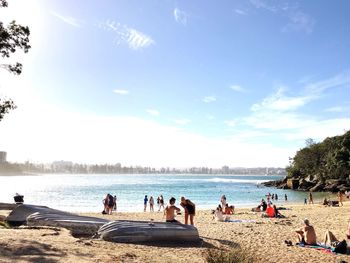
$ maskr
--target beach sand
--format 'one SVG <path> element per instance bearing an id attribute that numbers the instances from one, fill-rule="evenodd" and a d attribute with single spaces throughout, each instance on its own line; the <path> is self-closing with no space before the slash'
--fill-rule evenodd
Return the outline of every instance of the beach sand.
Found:
<path id="1" fill-rule="evenodd" d="M 28 228 L 22 227 L 15 229 L 0 228 L 0 262 L 178 262 L 205 262 L 205 254 L 208 249 L 220 249 L 229 250 L 236 246 L 240 246 L 255 258 L 254 262 L 338 262 L 342 260 L 350 262 L 350 255 L 335 255 L 312 249 L 286 245 L 283 240 L 292 240 L 294 245 L 297 237 L 292 230 L 302 227 L 302 220 L 307 217 L 315 228 L 319 241 L 323 241 L 323 235 L 326 230 L 331 230 L 339 240 L 345 238 L 345 234 L 349 220 L 350 202 L 346 202 L 344 207 L 325 207 L 321 205 L 283 205 L 291 210 L 280 211 L 287 217 L 280 219 L 273 219 L 261 218 L 260 213 L 251 212 L 246 208 L 238 209 L 231 219 L 253 220 L 256 222 L 215 222 L 210 211 L 198 211 L 195 220 L 195 224 L 203 241 L 199 244 L 193 246 L 157 245 L 121 244 L 108 242 L 96 239 L 72 237 L 68 230 L 59 228 Z M 89 216 L 97 216 L 114 220 L 122 219 L 133 220 L 147 220 L 164 221 L 162 213 L 139 212 L 141 213 L 115 213 L 111 216 L 93 213 L 83 213 Z M 183 223 L 183 215 L 177 218 Z"/>

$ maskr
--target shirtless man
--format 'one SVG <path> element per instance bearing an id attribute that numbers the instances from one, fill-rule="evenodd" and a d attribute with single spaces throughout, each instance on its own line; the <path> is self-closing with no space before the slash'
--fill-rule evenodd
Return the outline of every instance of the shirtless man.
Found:
<path id="1" fill-rule="evenodd" d="M 169 201 L 169 205 L 164 209 L 164 213 L 166 217 L 166 222 L 176 223 L 178 222 L 175 218 L 175 211 L 178 215 L 180 213 L 180 209 L 174 205 L 176 200 L 174 197 L 171 197 Z"/>
<path id="2" fill-rule="evenodd" d="M 305 219 L 304 221 L 304 225 L 301 229 L 296 231 L 297 235 L 298 233 L 298 237 L 299 243 L 300 243 L 308 245 L 315 245 L 316 243 L 316 234 L 314 228 L 310 223 L 308 219 Z"/>

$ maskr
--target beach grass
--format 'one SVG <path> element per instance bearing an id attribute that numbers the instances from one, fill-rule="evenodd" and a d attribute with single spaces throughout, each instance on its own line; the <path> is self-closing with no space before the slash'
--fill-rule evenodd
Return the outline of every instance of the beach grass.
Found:
<path id="1" fill-rule="evenodd" d="M 218 249 L 208 249 L 205 254 L 205 258 L 207 263 L 251 263 L 255 262 L 255 261 L 254 257 L 249 254 L 249 252 L 243 249 L 239 248 L 233 248 L 232 250 L 226 251 L 228 250 Z"/>

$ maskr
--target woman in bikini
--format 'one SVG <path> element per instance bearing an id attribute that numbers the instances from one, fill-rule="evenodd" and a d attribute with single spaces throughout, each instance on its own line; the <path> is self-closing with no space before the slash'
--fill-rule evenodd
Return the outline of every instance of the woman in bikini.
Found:
<path id="1" fill-rule="evenodd" d="M 181 201 L 180 205 L 184 208 L 185 212 L 185 224 L 188 224 L 188 218 L 190 218 L 190 224 L 193 225 L 194 225 L 193 218 L 194 220 L 195 212 L 195 204 L 188 199 L 184 198 L 186 197 L 181 197 Z"/>

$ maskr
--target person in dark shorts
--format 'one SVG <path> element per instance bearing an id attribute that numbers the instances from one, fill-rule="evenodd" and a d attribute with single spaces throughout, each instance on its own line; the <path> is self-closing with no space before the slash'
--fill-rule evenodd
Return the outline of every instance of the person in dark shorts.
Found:
<path id="1" fill-rule="evenodd" d="M 188 199 L 184 198 L 186 197 L 181 197 L 181 201 L 180 205 L 184 208 L 185 212 L 185 224 L 188 224 L 188 218 L 190 218 L 190 224 L 193 225 L 194 225 L 194 222 L 193 222 L 195 214 L 195 204 Z"/>
<path id="2" fill-rule="evenodd" d="M 176 208 L 175 203 L 176 199 L 173 197 L 171 197 L 169 201 L 169 206 L 168 204 L 164 210 L 164 214 L 166 217 L 166 222 L 173 223 L 178 223 L 178 222 L 175 218 L 175 211 L 176 213 L 176 214 L 180 214 L 180 210 L 181 211 L 177 206 Z"/>

